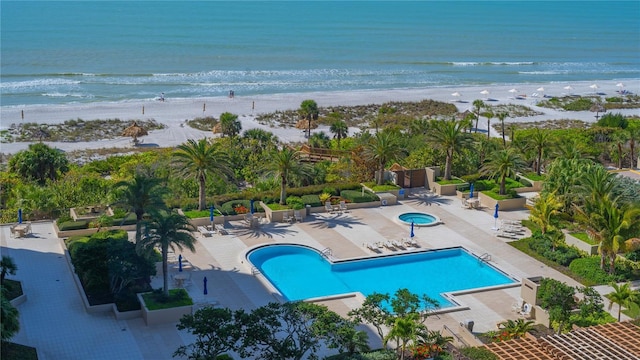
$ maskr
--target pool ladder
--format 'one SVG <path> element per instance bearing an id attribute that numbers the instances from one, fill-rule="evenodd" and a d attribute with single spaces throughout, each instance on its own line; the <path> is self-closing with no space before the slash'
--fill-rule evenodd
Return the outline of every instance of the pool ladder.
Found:
<path id="1" fill-rule="evenodd" d="M 479 261 L 483 262 L 487 262 L 491 261 L 491 255 L 488 253 L 484 253 L 479 257 Z"/>
<path id="2" fill-rule="evenodd" d="M 328 259 L 331 257 L 332 257 L 332 252 L 331 248 L 326 248 L 322 250 L 321 253 L 322 256 Z"/>

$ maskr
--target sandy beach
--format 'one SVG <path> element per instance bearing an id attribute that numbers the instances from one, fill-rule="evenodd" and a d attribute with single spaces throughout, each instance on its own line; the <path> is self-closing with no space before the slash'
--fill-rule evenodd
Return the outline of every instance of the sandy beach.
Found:
<path id="1" fill-rule="evenodd" d="M 604 97 L 614 96 L 622 89 L 636 93 L 640 93 L 640 79 L 623 81 L 624 87 L 617 86 L 621 81 L 612 80 L 589 82 L 501 85 L 464 87 L 435 87 L 419 89 L 404 89 L 334 92 L 276 94 L 248 96 L 236 93 L 236 97 L 209 97 L 138 101 L 88 103 L 84 104 L 7 106 L 0 107 L 1 130 L 22 122 L 29 122 L 53 124 L 79 118 L 87 120 L 118 118 L 122 120 L 153 119 L 166 125 L 166 129 L 153 131 L 143 139 L 145 146 L 171 147 L 182 143 L 191 138 L 212 137 L 212 132 L 199 131 L 183 125 L 185 120 L 207 116 L 219 117 L 222 112 L 230 112 L 238 115 L 243 129 L 260 128 L 271 132 L 286 142 L 305 141 L 303 132 L 294 128 L 278 128 L 258 123 L 255 118 L 259 114 L 282 110 L 298 109 L 303 100 L 314 99 L 320 107 L 380 104 L 391 101 L 416 101 L 430 99 L 454 103 L 461 112 L 472 109 L 472 101 L 480 99 L 491 105 L 506 104 L 521 104 L 543 113 L 537 116 L 517 118 L 507 118 L 506 122 L 526 122 L 565 119 L 576 119 L 592 123 L 596 120 L 593 112 L 567 112 L 538 107 L 536 103 L 542 100 L 544 95 L 555 96 L 574 95 L 591 96 L 597 93 Z M 131 147 L 130 138 L 120 138 L 89 142 L 48 142 L 49 145 L 65 151 L 119 147 Z M 14 153 L 27 148 L 30 143 L 16 142 L 0 144 L 1 153 Z M 640 109 L 626 109 L 614 111 L 627 115 L 640 115 Z M 316 131 L 328 132 L 328 128 L 319 127 Z M 351 134 L 359 130 L 353 127 Z M 597 84 L 597 89 L 591 86 Z"/>

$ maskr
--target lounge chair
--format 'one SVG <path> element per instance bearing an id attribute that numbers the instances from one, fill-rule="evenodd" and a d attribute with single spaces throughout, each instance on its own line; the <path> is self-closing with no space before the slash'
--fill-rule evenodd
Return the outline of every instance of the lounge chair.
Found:
<path id="1" fill-rule="evenodd" d="M 296 221 L 301 222 L 303 221 L 302 215 L 300 210 L 295 210 L 294 213 L 294 217 Z"/>
<path id="2" fill-rule="evenodd" d="M 325 210 L 329 212 L 330 213 L 334 213 L 334 209 L 332 205 L 328 200 L 326 203 L 325 201 Z"/>
<path id="3" fill-rule="evenodd" d="M 349 210 L 348 209 L 345 201 L 340 201 L 339 206 L 340 211 L 343 212 L 349 212 Z"/>
<path id="4" fill-rule="evenodd" d="M 216 224 L 215 227 L 216 231 L 222 235 L 228 235 L 228 231 L 224 228 L 224 226 L 220 224 Z"/>
<path id="5" fill-rule="evenodd" d="M 214 232 L 209 230 L 204 226 L 198 226 L 197 228 L 198 230 L 203 236 L 208 237 L 212 236 Z"/>
<path id="6" fill-rule="evenodd" d="M 292 214 L 288 212 L 287 212 L 283 214 L 283 221 L 290 223 L 292 223 L 294 220 L 294 218 Z"/>
<path id="7" fill-rule="evenodd" d="M 383 246 L 390 250 L 391 250 L 395 251 L 396 249 L 394 245 L 389 241 L 385 241 L 383 244 Z"/>
<path id="8" fill-rule="evenodd" d="M 503 232 L 501 232 L 495 235 L 498 237 L 510 239 L 518 239 L 518 238 L 515 234 L 511 233 Z"/>
<path id="9" fill-rule="evenodd" d="M 362 244 L 366 246 L 366 248 L 374 252 L 379 253 L 380 251 L 377 245 L 372 244 L 368 243 L 366 244 Z"/>
<path id="10" fill-rule="evenodd" d="M 405 248 L 405 245 L 402 243 L 398 241 L 394 240 L 393 239 L 392 244 L 395 248 L 401 249 Z"/>
<path id="11" fill-rule="evenodd" d="M 408 239 L 404 239 L 405 244 L 412 247 L 419 248 L 420 246 L 418 242 L 415 239 L 411 238 L 406 238 Z"/>

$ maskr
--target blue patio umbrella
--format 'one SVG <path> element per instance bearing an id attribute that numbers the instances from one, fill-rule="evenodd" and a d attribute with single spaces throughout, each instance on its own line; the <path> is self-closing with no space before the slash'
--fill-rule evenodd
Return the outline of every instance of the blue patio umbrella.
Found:
<path id="1" fill-rule="evenodd" d="M 214 211 L 215 209 L 213 205 L 211 205 L 210 210 L 210 221 L 213 222 L 214 220 Z"/>
<path id="2" fill-rule="evenodd" d="M 253 198 L 250 202 L 250 213 L 253 214 L 254 214 L 254 202 Z"/>
<path id="3" fill-rule="evenodd" d="M 207 295 L 208 293 L 207 284 L 207 280 L 208 282 L 206 275 L 203 279 L 204 291 L 203 290 L 204 295 Z"/>
<path id="4" fill-rule="evenodd" d="M 495 206 L 494 217 L 494 226 L 493 230 L 497 230 L 498 229 L 497 224 L 497 220 L 499 216 L 498 211 L 499 213 L 499 205 L 497 202 Z"/>
<path id="5" fill-rule="evenodd" d="M 411 224 L 411 228 L 410 237 L 413 238 L 415 236 L 414 231 L 414 221 L 412 221 Z"/>
<path id="6" fill-rule="evenodd" d="M 469 198 L 470 199 L 474 197 L 474 183 L 471 183 L 470 187 L 470 191 Z"/>
<path id="7" fill-rule="evenodd" d="M 22 210 L 23 209 L 19 209 L 18 212 L 18 223 L 21 224 L 22 224 L 23 221 Z"/>
<path id="8" fill-rule="evenodd" d="M 183 271 L 182 264 L 182 255 L 180 254 L 178 258 L 178 268 L 179 272 L 182 272 Z"/>

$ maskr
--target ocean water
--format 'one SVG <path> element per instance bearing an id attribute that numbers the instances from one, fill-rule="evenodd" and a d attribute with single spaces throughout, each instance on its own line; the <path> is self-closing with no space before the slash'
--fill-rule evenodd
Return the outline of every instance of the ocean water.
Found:
<path id="1" fill-rule="evenodd" d="M 238 95 L 364 89 L 418 88 L 436 86 L 560 82 L 640 78 L 640 1 L 415 1 L 411 2 L 335 1 L 232 1 L 136 1 L 20 1 L 2 0 L 0 4 L 0 105 L 51 104 L 152 99 L 163 93 L 170 98 L 225 96 L 231 89 Z"/>

